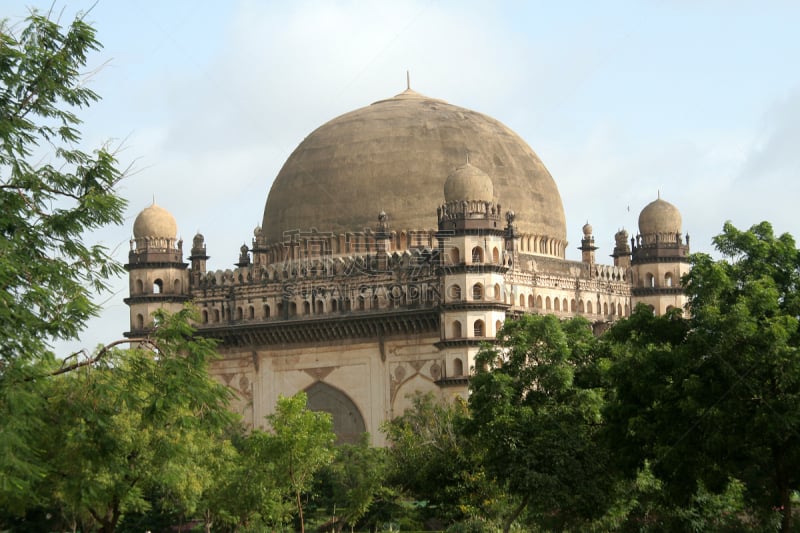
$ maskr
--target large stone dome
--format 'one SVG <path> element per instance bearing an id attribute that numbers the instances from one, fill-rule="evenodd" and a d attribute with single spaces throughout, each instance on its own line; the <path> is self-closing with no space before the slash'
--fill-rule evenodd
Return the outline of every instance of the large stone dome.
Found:
<path id="1" fill-rule="evenodd" d="M 436 229 L 436 208 L 444 202 L 444 181 L 469 157 L 470 163 L 488 174 L 494 186 L 494 197 L 504 210 L 514 209 L 518 231 L 566 241 L 566 226 L 562 201 L 555 182 L 536 154 L 518 135 L 496 120 L 485 115 L 421 95 L 409 89 L 392 98 L 379 101 L 331 120 L 307 136 L 288 158 L 272 185 L 265 207 L 262 227 L 267 244 L 282 241 L 287 231 L 315 229 L 327 232 L 357 232 L 374 227 L 376 213 L 386 211 L 393 231 Z"/>

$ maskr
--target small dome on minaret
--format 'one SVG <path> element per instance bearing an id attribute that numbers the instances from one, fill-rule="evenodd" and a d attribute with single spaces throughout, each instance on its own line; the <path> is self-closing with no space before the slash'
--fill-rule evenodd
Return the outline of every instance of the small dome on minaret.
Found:
<path id="1" fill-rule="evenodd" d="M 446 203 L 457 201 L 467 200 L 468 201 L 485 201 L 492 202 L 494 198 L 494 186 L 490 177 L 482 170 L 467 162 L 460 166 L 449 175 L 444 186 L 444 194 Z"/>
<path id="2" fill-rule="evenodd" d="M 154 202 L 152 205 L 142 210 L 136 218 L 134 223 L 133 230 L 134 238 L 139 239 L 149 237 L 175 239 L 177 235 L 177 224 L 175 219 L 171 213 Z"/>
<path id="3" fill-rule="evenodd" d="M 659 197 L 654 201 L 644 207 L 640 214 L 638 222 L 639 228 L 640 235 L 663 234 L 676 234 L 681 232 L 682 218 L 679 210 L 672 204 L 664 200 Z"/>

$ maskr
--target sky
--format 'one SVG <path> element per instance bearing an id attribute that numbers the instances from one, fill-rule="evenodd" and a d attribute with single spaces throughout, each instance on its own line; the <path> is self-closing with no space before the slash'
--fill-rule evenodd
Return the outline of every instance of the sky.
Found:
<path id="1" fill-rule="evenodd" d="M 130 201 L 125 224 L 90 234 L 88 241 L 105 243 L 121 263 L 126 262 L 134 217 L 154 200 L 175 215 L 187 254 L 193 234 L 204 233 L 212 269 L 233 268 L 242 243 L 250 244 L 255 226 L 260 225 L 270 185 L 291 152 L 312 130 L 339 115 L 404 91 L 409 70 L 413 90 L 495 117 L 520 135 L 536 152 L 557 182 L 566 213 L 570 259 L 580 259 L 581 226 L 592 223 L 600 262 L 611 262 L 614 233 L 622 227 L 636 234 L 638 213 L 659 194 L 682 211 L 684 233 L 690 234 L 692 251 L 713 252 L 711 241 L 728 219 L 742 229 L 768 219 L 778 232 L 799 236 L 800 160 L 800 3 L 790 1 L 688 0 L 579 2 L 499 1 L 306 1 L 56 0 L 52 16 L 66 22 L 84 11 L 105 48 L 89 57 L 90 85 L 103 99 L 81 113 L 84 149 L 110 144 L 128 173 L 119 192 Z M 127 278 L 115 281 L 113 294 L 98 296 L 105 309 L 76 343 L 58 343 L 59 355 L 117 340 L 128 327 Z M 49 11 L 52 2 L 0 0 L 0 17 L 18 28 L 31 7 Z"/>

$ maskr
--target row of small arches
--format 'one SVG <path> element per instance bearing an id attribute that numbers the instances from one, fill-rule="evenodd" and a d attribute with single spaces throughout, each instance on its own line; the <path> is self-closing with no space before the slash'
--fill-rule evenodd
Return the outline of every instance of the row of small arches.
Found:
<path id="1" fill-rule="evenodd" d="M 169 286 L 161 279 L 157 279 L 152 282 L 152 284 L 148 283 L 146 284 L 144 280 L 140 279 L 134 280 L 133 295 L 153 294 L 163 294 Z M 175 279 L 172 284 L 172 294 L 181 294 L 182 283 L 180 279 Z"/>
<path id="2" fill-rule="evenodd" d="M 658 286 L 669 287 L 674 287 L 674 276 L 672 272 L 668 272 L 664 274 L 663 281 L 663 285 L 657 284 L 657 277 L 648 271 L 643 278 L 645 288 L 646 287 L 654 288 Z"/>
<path id="3" fill-rule="evenodd" d="M 591 300 L 575 299 L 568 300 L 564 298 L 545 296 L 547 297 L 519 294 L 518 306 L 522 308 L 530 308 L 548 311 L 594 314 L 596 307 L 597 314 L 624 316 L 629 315 L 629 308 L 628 304 L 606 302 L 594 304 Z M 483 301 L 485 297 L 484 286 L 480 283 L 475 283 L 471 289 L 471 299 L 477 301 Z M 460 285 L 454 284 L 449 287 L 448 292 L 450 299 L 457 300 L 462 300 L 462 291 Z M 499 284 L 495 284 L 492 291 L 493 299 L 500 302 L 503 298 L 502 290 Z"/>
<path id="4" fill-rule="evenodd" d="M 272 304 L 263 304 L 258 310 L 255 305 L 237 306 L 234 310 L 228 311 L 226 307 L 201 310 L 201 319 L 204 324 L 221 322 L 231 320 L 249 320 L 279 318 L 284 317 L 284 309 L 286 317 L 321 315 L 328 313 L 362 311 L 385 308 L 390 305 L 399 306 L 407 304 L 404 297 L 391 301 L 376 294 L 371 297 L 358 296 L 354 299 L 346 298 L 341 299 L 333 298 L 327 300 L 319 298 L 314 300 L 304 300 L 300 302 L 288 301 L 285 308 L 283 300 Z M 433 291 L 429 291 L 427 301 L 435 304 Z"/>
<path id="5" fill-rule="evenodd" d="M 484 338 L 491 335 L 488 334 L 486 324 L 481 318 L 476 320 L 472 321 L 471 328 L 465 333 L 463 325 L 460 320 L 453 320 L 450 324 L 450 331 L 446 332 L 451 339 L 472 338 Z M 502 321 L 495 321 L 495 334 L 502 328 Z"/>
<path id="6" fill-rule="evenodd" d="M 472 264 L 480 264 L 485 262 L 485 252 L 483 247 L 477 246 L 472 248 L 470 257 Z M 456 265 L 462 263 L 461 252 L 460 247 L 455 246 L 450 249 L 449 255 L 450 263 Z M 499 248 L 493 246 L 491 253 L 492 263 L 497 264 L 501 264 L 501 254 Z"/>
<path id="7" fill-rule="evenodd" d="M 527 235 L 523 235 L 520 239 L 519 244 L 519 248 L 521 252 L 539 253 L 554 256 L 562 256 L 564 252 L 564 246 L 562 242 L 555 239 L 551 239 L 543 236 Z"/>
<path id="8" fill-rule="evenodd" d="M 269 246 L 267 262 L 274 263 L 324 256 L 328 254 L 364 254 L 374 252 L 377 248 L 375 233 L 369 231 L 363 232 L 328 235 L 312 234 L 304 235 L 290 242 L 281 242 Z M 389 248 L 398 251 L 402 251 L 425 247 L 434 248 L 436 244 L 435 239 L 435 232 L 427 230 L 403 230 L 398 233 L 390 231 Z"/>

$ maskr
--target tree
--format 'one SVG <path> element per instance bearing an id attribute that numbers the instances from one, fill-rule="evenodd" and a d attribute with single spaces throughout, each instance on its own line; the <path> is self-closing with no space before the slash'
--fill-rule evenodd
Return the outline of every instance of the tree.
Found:
<path id="1" fill-rule="evenodd" d="M 111 153 L 104 147 L 89 155 L 75 148 L 81 136 L 77 128 L 81 121 L 73 112 L 100 98 L 85 85 L 85 67 L 88 53 L 99 48 L 94 29 L 78 16 L 66 30 L 34 11 L 18 34 L 4 22 L 0 26 L 0 281 L 0 336 L 2 347 L 0 370 L 7 374 L 16 360 L 43 359 L 48 353 L 47 342 L 52 339 L 74 339 L 100 307 L 91 300 L 94 293 L 106 289 L 108 280 L 122 271 L 103 246 L 85 244 L 85 234 L 104 225 L 122 223 L 125 203 L 113 190 L 122 176 Z"/>
<path id="2" fill-rule="evenodd" d="M 357 444 L 341 444 L 336 447 L 334 460 L 315 476 L 315 486 L 313 492 L 313 499 L 323 513 L 321 517 L 330 521 L 336 531 L 341 531 L 345 525 L 349 525 L 351 530 L 366 516 L 372 506 L 391 493 L 386 484 L 388 465 L 387 449 L 370 446 L 369 434 L 364 433 Z"/>
<path id="3" fill-rule="evenodd" d="M 274 413 L 266 417 L 272 432 L 256 438 L 263 439 L 265 452 L 272 460 L 273 475 L 279 480 L 283 480 L 285 488 L 294 501 L 302 533 L 306 530 L 303 514 L 302 493 L 310 489 L 316 473 L 331 462 L 334 456 L 333 447 L 335 439 L 331 416 L 327 413 L 307 410 L 307 396 L 301 392 L 291 397 L 280 396 Z"/>
<path id="4" fill-rule="evenodd" d="M 389 443 L 390 472 L 389 481 L 415 500 L 426 502 L 425 513 L 429 519 L 434 519 L 445 524 L 464 520 L 474 516 L 497 517 L 497 507 L 505 503 L 505 495 L 498 485 L 488 478 L 482 463 L 480 453 L 484 449 L 470 438 L 464 430 L 470 414 L 464 401 L 450 402 L 436 399 L 432 394 L 417 393 L 412 398 L 412 407 L 386 425 L 384 429 Z"/>
<path id="5" fill-rule="evenodd" d="M 123 174 L 116 168 L 113 154 L 103 147 L 90 155 L 77 149 L 80 121 L 75 112 L 99 98 L 86 86 L 84 69 L 89 53 L 99 48 L 94 29 L 79 16 L 66 29 L 34 11 L 20 30 L 0 21 L 0 480 L 0 499 L 13 508 L 29 502 L 8 500 L 10 494 L 22 494 L 42 472 L 35 453 L 25 445 L 44 428 L 43 422 L 30 415 L 42 408 L 41 380 L 35 379 L 55 370 L 60 366 L 49 345 L 55 339 L 76 339 L 90 317 L 95 316 L 99 309 L 92 299 L 94 293 L 105 289 L 109 279 L 122 271 L 103 246 L 86 244 L 85 234 L 107 224 L 121 224 L 125 203 L 113 190 Z"/>
<path id="6" fill-rule="evenodd" d="M 738 480 L 744 484 L 744 495 L 752 511 L 769 523 L 772 512 L 780 513 L 783 532 L 792 528 L 792 493 L 799 488 L 800 454 L 800 332 L 797 321 L 800 316 L 800 257 L 793 238 L 786 234 L 776 237 L 770 224 L 763 222 L 743 232 L 727 222 L 721 234 L 714 238 L 715 247 L 725 258 L 717 261 L 705 254 L 693 255 L 691 272 L 684 279 L 690 314 L 682 326 L 685 338 L 644 345 L 640 337 L 652 329 L 640 315 L 635 326 L 620 324 L 629 331 L 621 336 L 625 344 L 611 370 L 617 398 L 611 408 L 617 435 L 633 464 L 647 460 L 675 502 L 684 494 L 695 494 L 699 486 L 718 494 Z M 650 442 L 637 450 L 637 443 Z"/>
<path id="7" fill-rule="evenodd" d="M 188 308 L 174 315 L 157 312 L 152 340 L 153 350 L 142 348 L 110 353 L 95 365 L 85 365 L 71 372 L 49 377 L 41 390 L 47 397 L 42 411 L 33 414 L 44 423 L 38 438 L 26 444 L 36 452 L 42 475 L 28 484 L 31 489 L 25 496 L 65 523 L 79 525 L 82 531 L 113 532 L 124 513 L 145 511 L 151 506 L 146 495 L 157 493 L 163 498 L 163 506 L 176 510 L 178 516 L 194 516 L 204 489 L 215 481 L 202 459 L 210 453 L 234 418 L 227 408 L 231 391 L 208 376 L 208 361 L 216 356 L 212 340 L 193 337 L 189 319 L 198 317 Z"/>
<path id="8" fill-rule="evenodd" d="M 607 498 L 611 481 L 606 470 L 608 455 L 597 436 L 602 423 L 603 392 L 591 381 L 595 339 L 586 319 L 578 318 L 561 323 L 555 316 L 526 315 L 517 320 L 506 322 L 498 336 L 501 340 L 497 346 L 484 346 L 476 358 L 476 373 L 471 380 L 469 405 L 471 416 L 467 429 L 485 448 L 485 469 L 517 502 L 516 508 L 506 516 L 502 530 L 507 531 L 525 509 L 541 527 L 560 530 L 570 524 L 576 525 L 601 515 L 608 504 Z"/>

